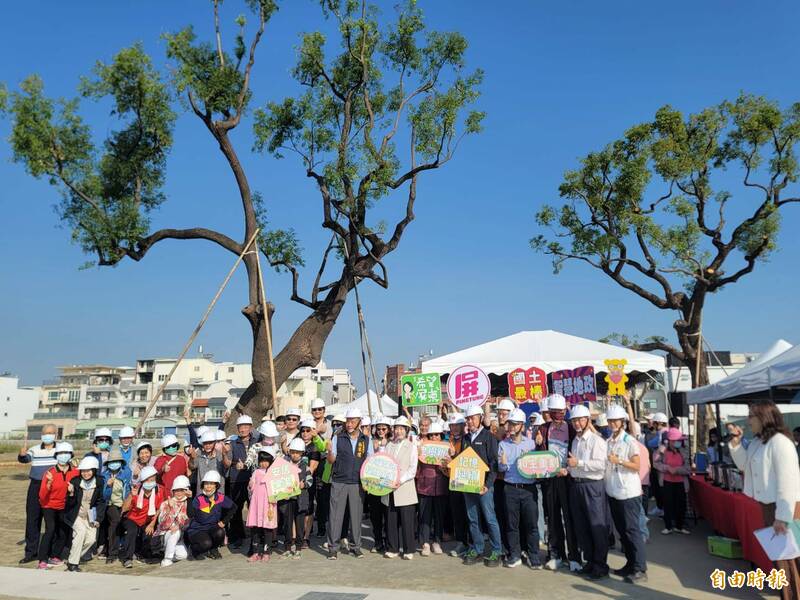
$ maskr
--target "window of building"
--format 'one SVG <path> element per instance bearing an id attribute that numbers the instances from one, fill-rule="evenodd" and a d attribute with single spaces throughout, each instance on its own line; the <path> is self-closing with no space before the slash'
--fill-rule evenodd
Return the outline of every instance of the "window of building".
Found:
<path id="1" fill-rule="evenodd" d="M 193 367 L 195 372 L 199 372 L 200 371 L 200 367 L 201 366 L 197 365 Z"/>
<path id="2" fill-rule="evenodd" d="M 233 366 L 229 366 L 228 368 L 228 372 L 230 373 L 234 373 L 235 369 Z"/>
<path id="3" fill-rule="evenodd" d="M 59 398 L 59 392 L 57 391 L 49 391 L 48 394 L 48 400 L 51 402 L 57 402 Z"/>
<path id="4" fill-rule="evenodd" d="M 166 380 L 166 374 L 160 374 L 158 377 L 158 381 L 161 382 L 162 382 Z"/>

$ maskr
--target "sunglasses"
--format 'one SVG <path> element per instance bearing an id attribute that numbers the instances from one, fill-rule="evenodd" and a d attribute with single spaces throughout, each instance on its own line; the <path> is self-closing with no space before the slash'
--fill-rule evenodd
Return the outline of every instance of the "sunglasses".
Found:
<path id="1" fill-rule="evenodd" d="M 284 420 L 289 421 L 299 421 L 299 418 L 297 417 L 288 417 Z"/>
<path id="2" fill-rule="evenodd" d="M 312 412 L 324 411 L 326 409 L 322 408 L 314 408 L 313 407 Z"/>
<path id="3" fill-rule="evenodd" d="M 303 433 L 312 431 L 311 430 L 311 428 L 305 427 L 304 428 L 300 428 L 300 432 Z"/>

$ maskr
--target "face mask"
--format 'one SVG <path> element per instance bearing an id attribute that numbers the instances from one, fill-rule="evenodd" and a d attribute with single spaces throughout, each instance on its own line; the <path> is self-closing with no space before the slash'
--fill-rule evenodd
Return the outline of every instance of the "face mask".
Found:
<path id="1" fill-rule="evenodd" d="M 677 449 L 678 449 L 682 448 L 683 444 L 683 442 L 681 441 L 677 441 L 675 442 L 674 443 L 674 448 Z"/>
<path id="2" fill-rule="evenodd" d="M 97 443 L 97 445 L 100 450 L 104 451 L 109 449 L 110 445 L 110 443 L 106 441 L 102 441 Z"/>
<path id="3" fill-rule="evenodd" d="M 178 451 L 178 447 L 169 447 L 164 449 L 164 451 L 167 455 L 172 456 L 176 455 Z"/>
<path id="4" fill-rule="evenodd" d="M 55 435 L 53 434 L 43 434 L 41 437 L 41 442 L 48 445 L 53 443 L 55 440 Z"/>
<path id="5" fill-rule="evenodd" d="M 120 447 L 121 449 L 126 450 L 131 447 L 131 444 L 122 444 L 121 442 Z"/>
<path id="6" fill-rule="evenodd" d="M 208 497 L 213 497 L 216 491 L 217 490 L 211 491 L 206 491 L 204 488 L 203 493 L 204 495 Z"/>
<path id="7" fill-rule="evenodd" d="M 148 491 L 154 489 L 156 486 L 156 482 L 152 481 L 147 481 L 142 484 L 143 489 L 148 490 Z"/>
<path id="8" fill-rule="evenodd" d="M 111 463 L 107 463 L 108 469 L 111 471 L 117 471 L 121 469 L 121 464 L 117 462 L 113 462 Z"/>
<path id="9" fill-rule="evenodd" d="M 71 459 L 72 458 L 70 454 L 63 453 L 56 455 L 56 459 L 59 464 L 64 465 L 69 463 Z"/>

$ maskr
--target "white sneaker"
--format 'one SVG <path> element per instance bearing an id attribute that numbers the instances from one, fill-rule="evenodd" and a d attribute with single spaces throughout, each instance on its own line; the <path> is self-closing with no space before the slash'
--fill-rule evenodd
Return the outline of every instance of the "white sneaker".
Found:
<path id="1" fill-rule="evenodd" d="M 570 572 L 577 572 L 581 570 L 582 569 L 582 565 L 578 562 L 574 561 L 569 561 L 569 568 Z"/>
<path id="2" fill-rule="evenodd" d="M 456 558 L 458 557 L 466 551 L 466 546 L 462 543 L 459 542 L 456 548 L 452 549 L 449 553 L 450 556 Z"/>
<path id="3" fill-rule="evenodd" d="M 412 560 L 414 557 L 414 555 L 412 554 L 403 554 L 402 557 L 403 560 Z"/>
<path id="4" fill-rule="evenodd" d="M 555 571 L 560 567 L 561 563 L 562 562 L 558 559 L 553 558 L 548 561 L 547 561 L 545 565 L 545 569 Z"/>
<path id="5" fill-rule="evenodd" d="M 680 528 L 682 529 L 676 529 L 675 531 L 677 532 L 685 535 L 689 535 L 691 533 L 688 529 L 684 528 Z"/>
<path id="6" fill-rule="evenodd" d="M 443 554 L 443 551 L 439 543 L 435 542 L 432 545 L 432 550 L 433 554 L 437 554 L 439 555 Z"/>
<path id="7" fill-rule="evenodd" d="M 384 555 L 385 558 L 389 559 L 393 559 L 398 557 L 399 555 L 398 553 L 392 552 L 385 552 Z"/>
<path id="8" fill-rule="evenodd" d="M 168 567 L 173 565 L 173 561 L 165 558 L 160 562 L 161 567 Z"/>
<path id="9" fill-rule="evenodd" d="M 431 553 L 430 544 L 426 543 L 424 543 L 420 551 L 421 556 L 430 556 Z"/>
<path id="10" fill-rule="evenodd" d="M 662 536 L 663 535 L 668 535 L 672 533 L 673 531 L 672 529 L 666 528 L 661 531 Z"/>

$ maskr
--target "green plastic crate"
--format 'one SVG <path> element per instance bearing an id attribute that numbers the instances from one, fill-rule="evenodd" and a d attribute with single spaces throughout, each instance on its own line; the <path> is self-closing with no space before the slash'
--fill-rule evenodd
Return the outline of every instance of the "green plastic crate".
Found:
<path id="1" fill-rule="evenodd" d="M 733 559 L 740 559 L 743 557 L 742 548 L 740 541 L 732 538 L 717 536 L 709 536 L 707 539 L 709 553 L 716 556 Z"/>

